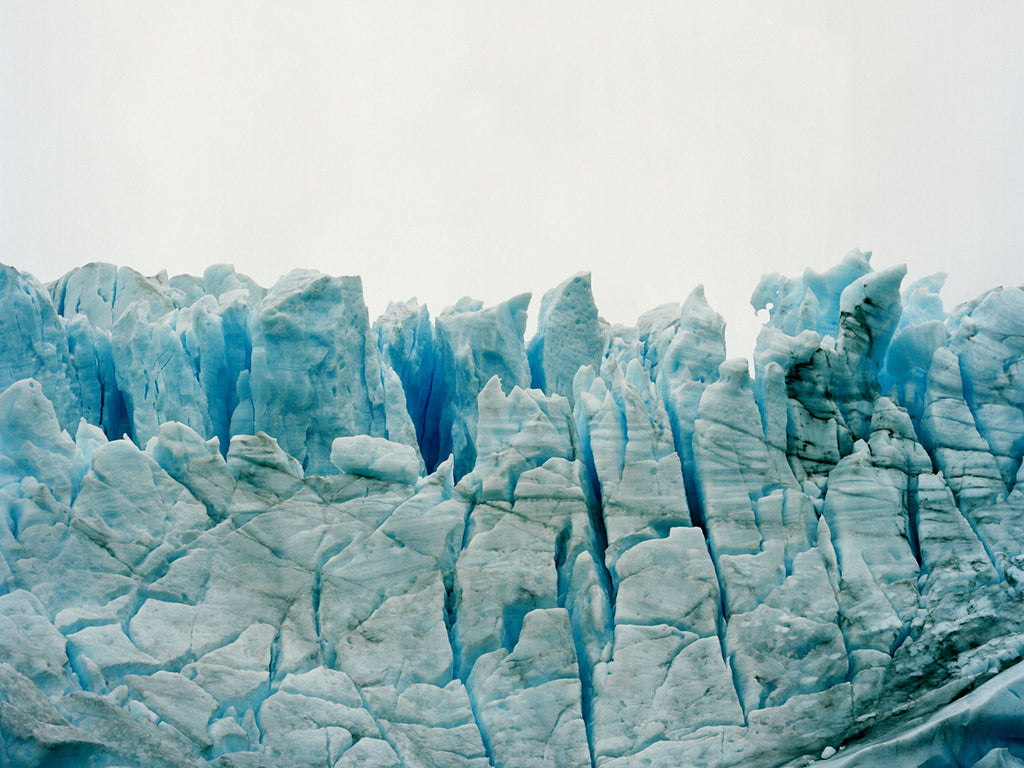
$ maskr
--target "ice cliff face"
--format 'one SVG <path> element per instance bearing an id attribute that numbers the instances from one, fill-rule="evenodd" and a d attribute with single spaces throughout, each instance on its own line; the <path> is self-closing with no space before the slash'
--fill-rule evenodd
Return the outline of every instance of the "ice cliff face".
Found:
<path id="1" fill-rule="evenodd" d="M 903 269 L 878 272 L 856 251 L 828 273 L 764 277 L 752 303 L 771 312 L 752 360 L 725 359 L 724 323 L 697 288 L 684 303 L 650 310 L 632 327 L 610 326 L 598 317 L 587 275 L 576 275 L 543 296 L 536 337 L 524 341 L 528 294 L 490 308 L 467 299 L 433 317 L 416 301 L 394 304 L 371 325 L 358 280 L 294 271 L 267 291 L 226 266 L 170 279 L 92 263 L 47 286 L 8 267 L 0 277 L 0 765 L 290 767 L 773 766 L 823 755 L 845 765 L 1024 765 L 1021 660 L 1024 644 L 1024 291 L 998 288 L 945 315 L 933 277 L 903 287 Z"/>

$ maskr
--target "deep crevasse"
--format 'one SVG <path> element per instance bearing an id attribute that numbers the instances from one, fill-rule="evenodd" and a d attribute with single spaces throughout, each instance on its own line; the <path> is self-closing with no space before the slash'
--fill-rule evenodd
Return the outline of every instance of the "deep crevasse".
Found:
<path id="1" fill-rule="evenodd" d="M 937 296 L 942 279 L 926 278 L 901 289 L 903 269 L 873 272 L 867 255 L 855 251 L 828 273 L 763 277 L 751 303 L 771 312 L 752 361 L 725 359 L 724 323 L 697 288 L 683 304 L 658 307 L 627 328 L 599 320 L 587 275 L 575 275 L 543 296 L 536 338 L 524 341 L 528 294 L 490 308 L 466 299 L 434 318 L 416 302 L 395 303 L 371 325 L 358 280 L 296 270 L 267 291 L 227 266 L 212 267 L 201 277 L 150 278 L 108 265 L 87 265 L 46 287 L 8 267 L 0 275 L 0 698 L 1 764 L 294 766 L 486 766 L 779 765 L 933 710 L 1021 659 L 1024 495 L 1016 488 L 1024 449 L 1024 291 L 998 288 L 946 315 Z M 960 734 L 958 760 L 968 766 L 1004 744 Z M 949 758 L 949 741 L 940 729 L 916 756 Z"/>

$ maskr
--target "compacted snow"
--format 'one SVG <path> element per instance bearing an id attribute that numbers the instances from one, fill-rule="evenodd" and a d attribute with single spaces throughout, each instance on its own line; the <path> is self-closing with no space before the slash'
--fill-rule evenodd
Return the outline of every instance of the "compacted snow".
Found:
<path id="1" fill-rule="evenodd" d="M 751 360 L 725 358 L 724 323 L 697 287 L 683 303 L 653 308 L 629 328 L 600 319 L 587 275 L 575 275 L 542 297 L 536 337 L 524 340 L 529 294 L 489 308 L 468 298 L 434 316 L 414 301 L 395 303 L 371 324 L 358 279 L 292 271 L 267 291 L 225 265 L 199 276 L 153 277 L 105 264 L 89 264 L 46 286 L 9 267 L 0 271 L 0 766 L 218 766 L 222 768 L 772 766 L 824 759 L 847 766 L 1023 766 L 1024 615 L 1024 291 L 999 287 L 946 315 L 938 296 L 941 277 L 906 284 L 903 268 L 873 272 L 867 254 L 853 252 L 827 274 L 765 275 L 751 302 L 771 312 Z"/>

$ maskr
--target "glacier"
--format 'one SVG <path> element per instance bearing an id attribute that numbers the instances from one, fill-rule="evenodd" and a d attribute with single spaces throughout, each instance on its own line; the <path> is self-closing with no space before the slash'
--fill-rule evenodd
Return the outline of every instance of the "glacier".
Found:
<path id="1" fill-rule="evenodd" d="M 530 294 L 492 306 L 467 298 L 433 316 L 415 300 L 393 303 L 371 322 L 359 279 L 295 269 L 268 289 L 223 264 L 196 276 L 144 276 L 127 267 L 90 263 L 48 284 L 0 264 L 0 766 L 289 768 L 806 766 L 1024 766 L 1024 290 L 998 287 L 946 313 L 940 274 L 908 283 L 904 267 L 875 271 L 866 252 L 854 251 L 826 272 L 763 276 L 750 302 L 768 315 L 750 360 L 726 356 L 725 323 L 698 286 L 683 302 L 650 309 L 631 326 L 609 324 L 597 314 L 589 274 L 574 275 L 542 296 L 534 338 L 526 340 Z"/>

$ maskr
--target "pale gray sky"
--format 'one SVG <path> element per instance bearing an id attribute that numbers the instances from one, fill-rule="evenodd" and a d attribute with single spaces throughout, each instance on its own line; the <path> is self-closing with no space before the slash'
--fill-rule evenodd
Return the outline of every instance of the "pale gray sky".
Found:
<path id="1" fill-rule="evenodd" d="M 682 301 L 698 282 L 729 323 L 730 355 L 751 353 L 756 322 L 747 301 L 762 272 L 828 268 L 853 247 L 873 251 L 876 269 L 907 262 L 911 278 L 947 271 L 946 308 L 996 284 L 1024 284 L 1024 4 L 1017 2 L 506 2 L 195 2 L 2 0 L 0 12 L 0 260 L 50 281 L 76 265 L 102 259 L 151 273 L 201 273 L 208 264 L 229 261 L 267 286 L 295 265 L 362 277 L 372 316 L 389 300 L 416 296 L 435 313 L 467 293 L 492 303 L 524 291 L 534 291 L 534 314 L 542 293 L 575 271 L 590 270 L 600 311 L 611 322 L 633 323 L 640 312 L 668 301 Z"/>

